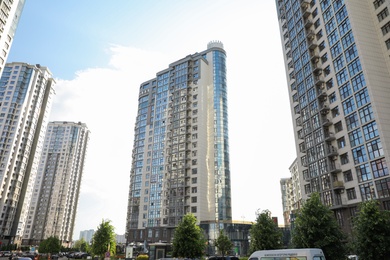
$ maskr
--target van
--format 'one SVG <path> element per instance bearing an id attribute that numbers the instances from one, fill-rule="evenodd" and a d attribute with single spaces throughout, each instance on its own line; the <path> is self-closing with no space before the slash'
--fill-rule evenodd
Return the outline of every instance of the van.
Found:
<path id="1" fill-rule="evenodd" d="M 322 250 L 317 248 L 303 248 L 299 249 L 291 249 L 269 250 L 263 250 L 257 251 L 251 254 L 249 260 L 325 260 L 325 258 L 324 254 Z"/>

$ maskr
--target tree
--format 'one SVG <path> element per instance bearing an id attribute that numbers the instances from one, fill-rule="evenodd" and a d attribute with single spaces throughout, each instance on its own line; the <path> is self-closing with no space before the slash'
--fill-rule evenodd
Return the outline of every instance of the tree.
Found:
<path id="1" fill-rule="evenodd" d="M 218 249 L 220 252 L 222 256 L 228 255 L 231 250 L 233 246 L 232 242 L 230 240 L 221 229 L 220 232 L 218 238 L 214 241 L 215 245 Z"/>
<path id="2" fill-rule="evenodd" d="M 389 259 L 390 255 L 390 212 L 386 211 L 380 211 L 379 206 L 379 201 L 374 200 L 362 202 L 359 206 L 359 210 L 357 215 L 354 220 L 354 227 L 353 232 L 355 240 L 356 253 L 360 258 L 368 260 L 385 259 Z"/>
<path id="3" fill-rule="evenodd" d="M 39 244 L 39 252 L 42 253 L 47 253 L 52 254 L 60 252 L 61 248 L 61 242 L 57 237 L 53 236 L 51 236 L 44 240 Z"/>
<path id="4" fill-rule="evenodd" d="M 292 232 L 292 243 L 297 248 L 320 248 L 323 250 L 327 260 L 345 259 L 346 253 L 346 247 L 343 241 L 345 237 L 334 216 L 334 213 L 326 206 L 322 204 L 318 193 L 312 193 L 311 197 L 303 205 L 303 206 L 297 215 Z"/>
<path id="5" fill-rule="evenodd" d="M 252 253 L 258 250 L 266 250 L 277 249 L 281 247 L 282 241 L 282 233 L 275 222 L 271 219 L 271 213 L 269 210 L 265 210 L 260 213 L 258 210 L 256 213 L 257 217 L 256 218 L 256 223 L 253 224 L 250 230 L 250 252 Z"/>
<path id="6" fill-rule="evenodd" d="M 78 251 L 83 252 L 87 252 L 89 251 L 89 247 L 87 242 L 86 242 L 84 238 L 80 238 L 82 239 L 76 241 L 74 245 L 74 249 L 75 247 Z"/>
<path id="7" fill-rule="evenodd" d="M 92 243 L 92 251 L 94 255 L 97 255 L 103 257 L 106 252 L 110 252 L 111 255 L 115 255 L 116 245 L 115 235 L 114 228 L 110 223 L 112 222 L 108 220 L 102 220 L 102 222 L 97 229 L 93 236 Z"/>
<path id="8" fill-rule="evenodd" d="M 194 215 L 190 214 L 186 214 L 182 220 L 176 228 L 175 231 L 172 244 L 173 249 L 172 252 L 172 256 L 175 257 L 193 258 L 197 258 L 201 257 L 204 253 L 206 241 L 200 228 L 196 223 L 196 219 Z"/>

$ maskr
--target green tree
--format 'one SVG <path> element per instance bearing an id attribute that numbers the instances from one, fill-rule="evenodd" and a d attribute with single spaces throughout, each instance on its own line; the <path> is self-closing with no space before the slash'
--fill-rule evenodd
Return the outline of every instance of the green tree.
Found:
<path id="1" fill-rule="evenodd" d="M 86 242 L 84 238 L 80 238 L 82 239 L 76 241 L 74 245 L 74 249 L 75 247 L 78 251 L 83 252 L 89 252 L 89 246 L 87 242 Z"/>
<path id="2" fill-rule="evenodd" d="M 230 240 L 227 236 L 223 231 L 221 229 L 218 237 L 214 242 L 215 245 L 218 249 L 222 256 L 228 255 L 231 250 L 233 246 L 232 242 Z"/>
<path id="3" fill-rule="evenodd" d="M 92 241 L 92 250 L 93 254 L 102 257 L 104 256 L 106 252 L 110 252 L 111 255 L 115 255 L 116 245 L 115 235 L 114 228 L 111 224 L 111 221 L 107 220 L 102 220 L 102 222 L 98 227 L 96 232 L 94 233 Z"/>
<path id="4" fill-rule="evenodd" d="M 256 223 L 253 224 L 250 230 L 251 241 L 250 242 L 250 251 L 251 253 L 258 250 L 266 250 L 277 249 L 281 247 L 282 243 L 282 233 L 275 222 L 272 219 L 270 210 L 265 210 L 260 213 L 258 210 L 256 213 Z"/>
<path id="5" fill-rule="evenodd" d="M 345 259 L 346 253 L 346 247 L 343 242 L 345 238 L 337 222 L 333 212 L 326 206 L 322 204 L 318 193 L 313 193 L 310 198 L 304 203 L 302 208 L 298 213 L 294 223 L 294 228 L 292 231 L 292 243 L 297 248 L 320 248 L 323 250 L 327 260 L 332 260 Z"/>
<path id="6" fill-rule="evenodd" d="M 359 206 L 359 210 L 357 215 L 354 220 L 354 235 L 356 252 L 359 257 L 366 260 L 377 260 L 390 259 L 390 211 L 381 211 L 379 208 L 379 201 L 373 200 L 362 202 Z"/>
<path id="7" fill-rule="evenodd" d="M 173 246 L 172 255 L 173 257 L 196 258 L 201 257 L 204 253 L 206 240 L 204 238 L 202 231 L 198 225 L 196 224 L 196 220 L 195 216 L 191 214 L 186 214 L 182 220 L 176 228 L 173 239 L 172 248 Z"/>
<path id="8" fill-rule="evenodd" d="M 39 252 L 41 253 L 45 253 L 54 254 L 60 252 L 61 248 L 61 242 L 57 237 L 53 236 L 52 236 L 44 240 L 39 244 Z"/>

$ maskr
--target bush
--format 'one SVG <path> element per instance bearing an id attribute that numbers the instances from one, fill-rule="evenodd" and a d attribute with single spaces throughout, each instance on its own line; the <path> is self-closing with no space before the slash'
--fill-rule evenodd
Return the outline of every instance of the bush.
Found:
<path id="1" fill-rule="evenodd" d="M 141 255 L 138 255 L 136 259 L 139 260 L 148 260 L 149 258 L 149 256 L 144 254 L 139 254 Z"/>

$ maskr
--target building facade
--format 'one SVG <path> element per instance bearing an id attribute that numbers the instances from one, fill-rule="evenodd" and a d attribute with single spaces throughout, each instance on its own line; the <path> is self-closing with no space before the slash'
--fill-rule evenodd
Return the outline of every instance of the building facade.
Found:
<path id="1" fill-rule="evenodd" d="M 91 243 L 92 241 L 93 236 L 95 231 L 92 229 L 88 230 L 80 231 L 79 240 L 84 239 L 87 243 Z"/>
<path id="2" fill-rule="evenodd" d="M 52 99 L 55 82 L 50 71 L 45 67 L 14 62 L 16 63 L 8 63 L 4 68 L 2 76 L 0 80 L 0 131 L 1 135 L 0 142 L 0 180 L 1 184 L 0 201 L 1 214 L 0 217 L 0 236 L 2 244 L 17 243 L 22 233 L 36 175 L 45 132 L 48 121 L 48 115 L 51 109 Z"/>
<path id="3" fill-rule="evenodd" d="M 89 131 L 85 123 L 77 122 L 50 122 L 48 125 L 41 156 L 38 167 L 38 171 L 35 183 L 30 206 L 28 212 L 28 217 L 25 224 L 22 245 L 37 245 L 43 240 L 51 236 L 59 238 L 63 245 L 67 246 L 72 240 L 82 176 L 89 137 Z"/>
<path id="4" fill-rule="evenodd" d="M 192 213 L 199 221 L 208 220 L 231 220 L 232 215 L 231 202 L 227 109 L 226 55 L 221 42 L 210 42 L 207 49 L 174 62 L 166 69 L 157 73 L 155 78 L 141 84 L 139 94 L 138 115 L 136 120 L 132 167 L 131 166 L 127 222 L 127 242 L 158 241 L 170 241 L 172 231 L 186 213 Z"/>
<path id="5" fill-rule="evenodd" d="M 359 202 L 374 199 L 379 199 L 383 208 L 390 209 L 390 179 L 387 165 L 390 157 L 390 74 L 390 18 L 389 14 L 390 0 L 276 0 L 277 10 L 289 92 L 296 146 L 298 168 L 303 201 L 307 199 L 312 192 L 318 192 L 323 203 L 333 210 L 338 221 L 345 231 L 349 231 L 351 227 L 350 218 L 356 214 Z"/>
<path id="6" fill-rule="evenodd" d="M 1 8 L 0 16 L 0 47 L 2 48 L 2 52 L 0 54 L 0 75 L 2 72 L 7 60 L 8 55 L 10 51 L 11 47 L 13 41 L 17 26 L 19 22 L 21 15 L 25 2 L 25 0 L 4 0 L 0 2 L 0 10 Z"/>

